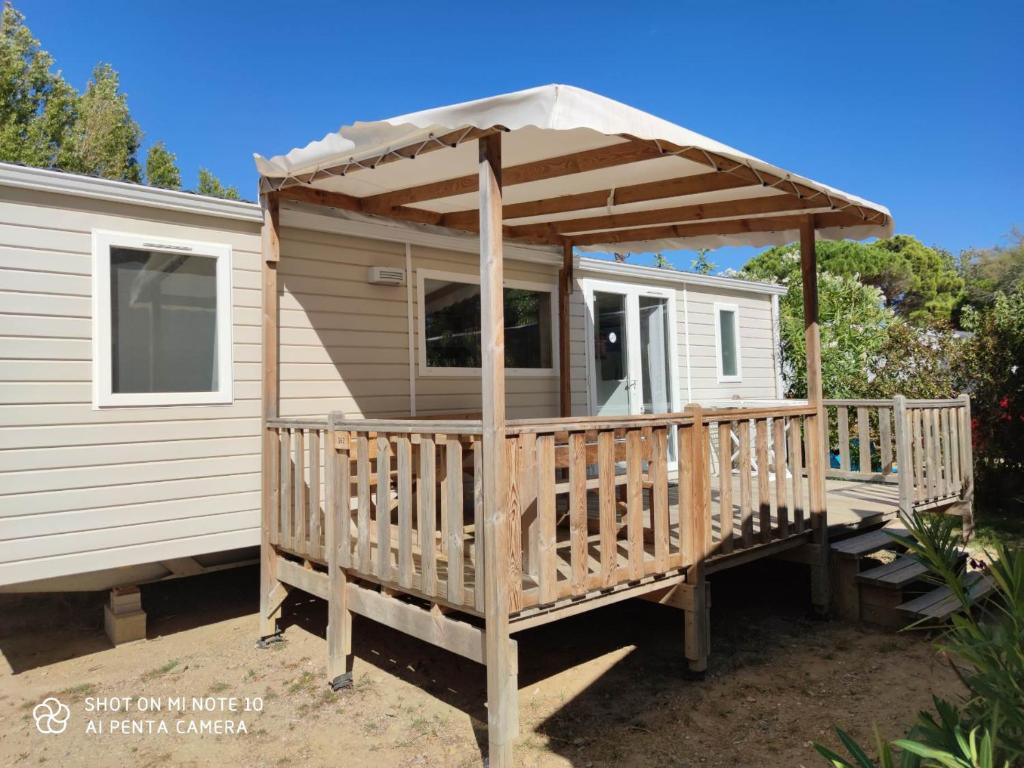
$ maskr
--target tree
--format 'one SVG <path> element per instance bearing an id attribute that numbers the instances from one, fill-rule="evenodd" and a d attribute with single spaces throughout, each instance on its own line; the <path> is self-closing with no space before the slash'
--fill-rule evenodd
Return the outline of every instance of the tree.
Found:
<path id="1" fill-rule="evenodd" d="M 61 167 L 66 161 L 67 139 L 76 117 L 77 94 L 58 72 L 52 72 L 53 59 L 40 45 L 24 22 L 24 16 L 9 3 L 5 1 L 0 19 L 0 160 L 41 167 Z"/>
<path id="2" fill-rule="evenodd" d="M 654 254 L 654 261 L 655 267 L 662 269 L 674 270 L 675 268 L 667 258 L 661 253 L 659 252 Z"/>
<path id="3" fill-rule="evenodd" d="M 691 270 L 699 274 L 708 275 L 718 266 L 708 258 L 709 249 L 698 249 L 696 258 L 691 261 Z"/>
<path id="4" fill-rule="evenodd" d="M 867 243 L 848 241 L 819 241 L 815 245 L 819 271 L 840 275 L 856 276 L 863 284 L 879 288 L 888 306 L 899 315 L 919 325 L 949 324 L 963 290 L 963 281 L 957 272 L 955 261 L 948 252 L 925 246 L 909 235 L 897 235 L 890 239 Z M 785 283 L 800 271 L 799 245 L 795 243 L 768 249 L 744 265 L 743 272 L 752 277 Z"/>
<path id="5" fill-rule="evenodd" d="M 871 384 L 868 372 L 886 344 L 890 327 L 895 320 L 892 311 L 884 306 L 881 293 L 877 288 L 863 284 L 853 277 L 826 273 L 819 275 L 819 323 L 821 340 L 822 381 L 825 398 L 855 398 L 868 396 Z M 783 371 L 789 397 L 807 397 L 806 362 L 802 292 L 802 279 L 797 275 L 790 279 L 788 290 L 780 303 L 780 331 L 783 360 Z"/>
<path id="6" fill-rule="evenodd" d="M 997 294 L 1002 293 L 1008 295 L 1024 288 L 1024 232 L 1016 228 L 1011 231 L 1009 238 L 1011 244 L 1007 247 L 998 246 L 986 249 L 965 251 L 960 258 L 960 268 L 965 281 L 963 304 L 975 307 L 985 307 L 994 304 Z"/>
<path id="7" fill-rule="evenodd" d="M 212 172 L 205 168 L 199 168 L 199 180 L 197 190 L 198 194 L 233 200 L 238 200 L 241 198 L 236 187 L 224 187 L 220 181 Z"/>
<path id="8" fill-rule="evenodd" d="M 181 186 L 181 180 L 180 171 L 176 164 L 176 156 L 167 149 L 162 141 L 158 141 L 151 146 L 147 154 L 146 163 L 146 179 L 148 185 L 168 189 L 179 190 Z"/>
<path id="9" fill-rule="evenodd" d="M 66 168 L 78 172 L 118 180 L 141 182 L 141 175 L 137 154 L 142 137 L 141 129 L 130 115 L 126 95 L 119 90 L 119 74 L 108 64 L 99 64 L 94 69 L 92 77 L 78 103 L 78 114 L 71 132 L 71 157 Z"/>

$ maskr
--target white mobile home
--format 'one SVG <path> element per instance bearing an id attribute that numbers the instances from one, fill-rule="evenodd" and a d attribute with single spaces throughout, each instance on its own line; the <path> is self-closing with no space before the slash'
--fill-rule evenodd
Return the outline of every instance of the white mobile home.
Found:
<path id="1" fill-rule="evenodd" d="M 198 570 L 240 557 L 239 551 L 259 544 L 260 361 L 260 207 L 21 166 L 0 166 L 0 588 L 19 590 L 99 589 Z M 311 416 L 332 410 L 363 418 L 481 411 L 479 365 L 459 365 L 459 348 L 426 333 L 427 324 L 468 296 L 477 296 L 476 239 L 419 228 L 347 218 L 291 202 L 282 211 L 280 290 L 282 416 Z M 781 398 L 777 336 L 777 287 L 578 257 L 570 311 L 571 407 L 574 415 L 665 412 L 695 401 Z M 508 411 L 510 418 L 559 415 L 558 278 L 561 257 L 548 249 L 509 246 L 506 282 L 528 305 L 520 337 L 524 368 L 508 371 Z M 191 276 L 208 306 L 182 309 L 138 301 L 142 275 L 149 271 L 184 279 L 179 262 L 189 257 L 210 267 Z"/>

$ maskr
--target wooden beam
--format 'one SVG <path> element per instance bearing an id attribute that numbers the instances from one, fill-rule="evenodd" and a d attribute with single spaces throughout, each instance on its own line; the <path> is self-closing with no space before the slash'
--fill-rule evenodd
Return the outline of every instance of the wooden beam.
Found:
<path id="1" fill-rule="evenodd" d="M 298 185 L 307 184 L 338 176 L 344 176 L 361 170 L 374 169 L 381 165 L 405 159 L 413 159 L 423 154 L 447 148 L 453 148 L 463 143 L 499 133 L 503 130 L 499 125 L 488 128 L 463 128 L 435 137 L 431 137 L 397 149 L 390 149 L 376 156 L 357 160 L 353 158 L 338 164 L 326 167 L 314 172 L 277 180 L 265 179 L 266 183 L 272 184 L 279 190 Z"/>
<path id="2" fill-rule="evenodd" d="M 821 357 L 818 312 L 818 297 L 815 240 L 815 231 L 816 221 L 814 216 L 799 217 L 800 246 L 806 354 L 807 360 L 807 379 L 808 399 L 811 404 L 820 404 L 823 398 L 821 374 Z"/>
<path id="3" fill-rule="evenodd" d="M 517 720 L 517 687 L 509 630 L 509 581 L 510 537 L 507 493 L 509 481 L 506 465 L 503 274 L 501 135 L 493 135 L 479 140 L 480 246 L 483 434 L 482 441 L 484 536 L 484 558 L 489 764 L 494 768 L 510 768 Z"/>
<path id="4" fill-rule="evenodd" d="M 560 397 L 560 417 L 567 417 L 571 416 L 571 378 L 570 305 L 573 288 L 573 247 L 571 241 L 566 240 L 563 244 L 563 263 L 559 273 L 559 375 Z"/>
<path id="5" fill-rule="evenodd" d="M 530 162 L 502 169 L 503 187 L 516 185 L 663 157 L 664 154 L 656 142 L 633 139 L 608 146 Z M 386 211 L 396 207 L 424 201 L 466 194 L 479 191 L 479 179 L 477 174 L 470 174 L 370 196 L 363 199 L 367 210 Z"/>
<path id="6" fill-rule="evenodd" d="M 725 235 L 752 232 L 768 232 L 798 230 L 803 222 L 809 219 L 807 215 L 795 216 L 774 216 L 664 226 L 601 232 L 572 236 L 575 245 L 597 245 L 667 239 L 677 239 L 702 236 Z M 815 214 L 813 219 L 818 222 L 818 226 L 850 226 L 860 223 L 860 219 L 851 214 L 839 212 Z"/>
<path id="7" fill-rule="evenodd" d="M 683 206 L 655 210 L 616 214 L 507 227 L 506 232 L 509 237 L 532 237 L 536 238 L 564 236 L 574 233 L 696 221 L 711 219 L 727 219 L 758 214 L 801 211 L 821 207 L 821 203 L 799 199 L 786 195 L 773 195 L 765 197 Z"/>
<path id="8" fill-rule="evenodd" d="M 261 427 L 261 566 L 260 573 L 261 585 L 260 638 L 268 637 L 277 633 L 277 620 L 280 614 L 280 603 L 272 605 L 271 594 L 279 582 L 276 573 L 276 552 L 271 543 L 271 525 L 274 499 L 272 489 L 273 456 L 277 446 L 274 433 L 267 429 L 267 421 L 277 417 L 279 408 L 279 306 L 277 269 L 280 256 L 280 221 L 279 202 L 276 194 L 270 193 L 261 197 L 264 217 L 261 241 L 261 302 L 262 306 L 261 331 L 262 358 L 261 377 L 262 422 Z"/>
<path id="9" fill-rule="evenodd" d="M 606 208 L 608 204 L 617 205 L 684 196 L 759 185 L 755 182 L 716 172 L 712 172 L 626 186 L 612 189 L 608 188 L 558 197 L 505 205 L 503 209 L 503 218 L 508 220 L 581 210 Z M 459 229 L 477 220 L 479 214 L 475 209 L 448 213 L 442 216 L 441 225 Z"/>

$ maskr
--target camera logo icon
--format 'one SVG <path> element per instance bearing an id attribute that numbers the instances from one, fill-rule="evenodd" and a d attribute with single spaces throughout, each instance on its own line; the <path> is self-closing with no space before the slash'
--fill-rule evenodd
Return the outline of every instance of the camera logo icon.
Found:
<path id="1" fill-rule="evenodd" d="M 43 734 L 59 734 L 65 732 L 70 716 L 70 708 L 54 697 L 48 697 L 35 707 L 32 712 L 37 730 Z"/>

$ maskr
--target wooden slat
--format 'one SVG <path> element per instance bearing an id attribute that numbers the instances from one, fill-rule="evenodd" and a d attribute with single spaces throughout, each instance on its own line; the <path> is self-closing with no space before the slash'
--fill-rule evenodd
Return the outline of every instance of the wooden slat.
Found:
<path id="1" fill-rule="evenodd" d="M 939 469 L 936 421 L 937 412 L 933 409 L 921 410 L 922 415 L 926 446 L 926 477 L 928 489 L 928 497 L 934 500 L 939 494 L 938 473 Z"/>
<path id="2" fill-rule="evenodd" d="M 417 525 L 420 536 L 421 562 L 421 590 L 428 595 L 437 595 L 436 546 L 435 538 L 436 528 L 436 492 L 437 482 L 435 444 L 433 435 L 423 434 L 421 438 L 420 449 L 420 469 L 417 487 L 418 493 L 418 514 Z"/>
<path id="3" fill-rule="evenodd" d="M 669 509 L 668 466 L 668 427 L 652 431 L 652 456 L 650 466 L 650 480 L 652 484 L 651 497 L 655 568 L 658 573 L 665 573 L 668 569 L 669 527 L 670 522 Z"/>
<path id="4" fill-rule="evenodd" d="M 923 440 L 922 429 L 922 409 L 914 408 L 907 411 L 912 424 L 913 468 L 915 479 L 915 500 L 922 503 L 928 496 L 924 475 L 927 454 Z"/>
<path id="5" fill-rule="evenodd" d="M 802 453 L 802 439 L 801 432 L 803 419 L 797 417 L 790 419 L 789 450 L 791 479 L 792 483 L 792 503 L 794 527 L 796 533 L 801 533 L 805 530 L 804 505 L 804 499 L 802 469 L 803 458 Z"/>
<path id="6" fill-rule="evenodd" d="M 733 423 L 724 421 L 718 423 L 719 457 L 719 502 L 721 533 L 721 553 L 729 553 L 734 549 L 733 532 L 732 441 Z"/>
<path id="7" fill-rule="evenodd" d="M 310 554 L 316 559 L 322 559 L 321 532 L 321 492 L 320 479 L 321 457 L 321 442 L 319 430 L 310 430 L 309 441 L 309 528 Z"/>
<path id="8" fill-rule="evenodd" d="M 756 436 L 756 452 L 758 468 L 759 527 L 760 539 L 763 543 L 771 540 L 771 511 L 768 440 L 768 429 L 767 420 L 760 419 L 755 422 Z"/>
<path id="9" fill-rule="evenodd" d="M 776 498 L 776 514 L 779 538 L 784 538 L 789 535 L 789 514 L 787 498 L 786 465 L 787 450 L 784 418 L 774 418 L 773 423 L 774 470 L 775 476 Z"/>
<path id="10" fill-rule="evenodd" d="M 282 481 L 282 442 L 284 430 L 272 428 L 268 431 L 270 438 L 268 442 L 270 457 L 269 471 L 272 477 L 272 483 L 269 502 L 270 506 L 270 532 L 269 540 L 272 545 L 278 545 L 281 541 L 282 505 L 281 485 Z"/>
<path id="11" fill-rule="evenodd" d="M 955 492 L 958 494 L 963 490 L 963 480 L 960 450 L 961 437 L 960 436 L 960 425 L 959 408 L 953 408 L 950 412 L 949 424 L 950 432 L 950 441 L 951 463 L 952 480 Z"/>
<path id="12" fill-rule="evenodd" d="M 372 574 L 370 535 L 370 517 L 371 499 L 370 476 L 370 454 L 368 437 L 366 433 L 358 433 L 356 437 L 357 493 L 357 567 L 363 574 Z"/>
<path id="13" fill-rule="evenodd" d="M 327 452 L 335 466 L 335 502 L 338 513 L 338 529 L 336 535 L 339 543 L 338 550 L 338 564 L 343 568 L 352 568 L 352 511 L 351 502 L 352 498 L 351 457 L 349 446 L 351 445 L 351 435 L 340 433 L 345 447 L 339 448 L 337 444 L 326 446 Z"/>
<path id="14" fill-rule="evenodd" d="M 556 515 L 555 500 L 555 448 L 553 435 L 542 435 L 537 438 L 537 479 L 538 483 L 537 506 L 537 540 L 539 601 L 543 604 L 553 602 L 557 595 Z"/>
<path id="15" fill-rule="evenodd" d="M 586 469 L 583 433 L 574 432 L 569 435 L 569 443 L 571 460 L 569 468 L 570 496 L 570 533 L 571 589 L 573 594 L 583 594 L 586 588 L 587 562 L 587 510 Z"/>
<path id="16" fill-rule="evenodd" d="M 294 551 L 300 554 L 307 554 L 308 530 L 308 519 L 306 503 L 306 485 L 304 461 L 305 457 L 305 450 L 304 431 L 298 428 L 294 433 L 294 449 L 293 453 L 294 467 L 293 489 L 294 493 L 294 499 L 292 510 L 294 519 L 293 524 L 294 535 L 292 542 Z"/>
<path id="17" fill-rule="evenodd" d="M 391 492 L 391 445 L 388 435 L 378 434 L 377 444 L 376 500 L 375 509 L 377 536 L 377 551 L 376 573 L 381 580 L 385 582 L 392 580 L 391 551 L 391 516 L 390 512 Z"/>
<path id="18" fill-rule="evenodd" d="M 857 420 L 859 459 L 859 471 L 862 473 L 872 473 L 870 424 L 869 415 L 867 407 L 857 407 Z"/>
<path id="19" fill-rule="evenodd" d="M 644 567 L 643 532 L 643 499 L 641 478 L 642 448 L 640 430 L 633 429 L 626 433 L 627 455 L 627 488 L 626 492 L 627 512 L 627 535 L 629 559 L 629 574 L 631 579 L 639 579 L 643 574 Z"/>
<path id="20" fill-rule="evenodd" d="M 474 439 L 472 443 L 473 491 L 474 547 L 473 559 L 475 570 L 475 604 L 477 611 L 485 612 L 485 584 L 483 576 L 484 564 L 484 518 L 482 468 L 482 445 L 480 439 Z"/>
<path id="21" fill-rule="evenodd" d="M 460 604 L 464 602 L 464 540 L 462 458 L 462 445 L 458 440 L 450 439 L 445 444 L 448 483 L 447 489 L 448 540 L 447 553 L 448 558 L 447 585 L 447 595 L 449 602 Z"/>
<path id="22" fill-rule="evenodd" d="M 952 454 L 952 437 L 950 427 L 951 408 L 944 408 L 941 412 L 941 422 L 943 438 L 943 464 L 944 496 L 952 496 L 958 489 L 954 488 L 953 477 Z"/>
<path id="23" fill-rule="evenodd" d="M 609 431 L 601 431 L 597 438 L 597 457 L 599 488 L 599 533 L 602 586 L 610 586 L 613 582 L 617 560 L 616 545 L 615 492 L 615 473 L 614 434 Z"/>
<path id="24" fill-rule="evenodd" d="M 281 457 L 280 461 L 281 483 L 281 546 L 287 549 L 292 549 L 292 514 L 293 494 L 292 487 L 293 473 L 292 450 L 292 430 L 281 430 Z"/>
<path id="25" fill-rule="evenodd" d="M 395 435 L 397 476 L 396 481 L 396 490 L 398 497 L 398 582 L 402 587 L 412 587 L 414 569 L 412 548 L 413 536 L 413 492 L 412 447 L 409 435 Z"/>
<path id="26" fill-rule="evenodd" d="M 883 474 L 891 474 L 893 470 L 893 446 L 892 423 L 892 410 L 886 407 L 878 407 L 879 431 L 881 470 Z"/>
<path id="27" fill-rule="evenodd" d="M 507 550 L 505 555 L 507 562 L 509 586 L 509 612 L 516 612 L 521 606 L 523 562 L 523 542 L 522 520 L 523 508 L 520 487 L 521 476 L 518 467 L 522 454 L 519 435 L 509 435 L 505 441 L 505 467 L 507 482 L 505 497 L 506 515 Z"/>
<path id="28" fill-rule="evenodd" d="M 538 546 L 537 498 L 538 491 L 536 434 L 528 433 L 518 436 L 518 473 L 517 480 L 519 501 L 521 506 L 521 536 L 522 558 L 524 572 L 536 580 L 538 576 L 537 550 Z"/>
<path id="29" fill-rule="evenodd" d="M 844 471 L 851 471 L 850 452 L 849 421 L 848 409 L 844 406 L 837 407 L 837 427 L 838 443 L 840 463 L 840 469 Z"/>
<path id="30" fill-rule="evenodd" d="M 752 472 L 751 455 L 750 425 L 748 420 L 743 420 L 737 423 L 737 429 L 739 437 L 739 470 L 740 492 L 740 514 L 741 518 L 740 527 L 742 546 L 748 547 L 753 544 Z"/>

